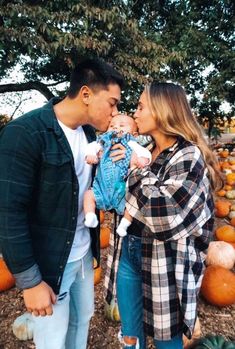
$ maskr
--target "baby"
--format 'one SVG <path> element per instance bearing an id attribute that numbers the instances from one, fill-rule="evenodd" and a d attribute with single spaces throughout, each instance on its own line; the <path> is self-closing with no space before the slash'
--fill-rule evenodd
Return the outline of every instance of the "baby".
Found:
<path id="1" fill-rule="evenodd" d="M 84 198 L 85 225 L 88 227 L 95 227 L 99 224 L 95 211 L 96 207 L 103 210 L 108 211 L 114 209 L 120 215 L 124 215 L 117 229 L 117 233 L 121 236 L 125 236 L 127 228 L 131 224 L 132 218 L 125 209 L 125 191 L 126 187 L 125 182 L 129 168 L 143 168 L 151 163 L 151 153 L 145 148 L 138 144 L 134 136 L 138 135 L 137 130 L 137 126 L 133 118 L 124 114 L 119 114 L 112 118 L 108 129 L 105 133 L 98 137 L 97 141 L 88 144 L 85 160 L 89 164 L 93 164 L 98 163 L 96 175 L 93 183 L 93 187 L 86 192 Z M 125 158 L 114 162 L 110 156 L 114 144 L 121 144 L 126 147 Z"/>

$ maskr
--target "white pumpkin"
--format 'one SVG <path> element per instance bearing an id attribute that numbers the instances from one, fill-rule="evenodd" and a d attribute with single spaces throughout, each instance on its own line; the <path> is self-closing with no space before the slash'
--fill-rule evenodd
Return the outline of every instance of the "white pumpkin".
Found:
<path id="1" fill-rule="evenodd" d="M 32 313 L 26 312 L 24 314 L 18 317 L 17 317 L 12 326 L 13 332 L 16 337 L 20 340 L 31 340 L 33 337 L 34 320 L 31 314 Z"/>
<path id="2" fill-rule="evenodd" d="M 111 301 L 111 302 L 109 305 L 105 300 L 105 306 L 104 308 L 106 317 L 110 320 L 119 322 L 120 320 L 120 316 L 118 308 L 117 300 L 113 298 Z"/>
<path id="3" fill-rule="evenodd" d="M 206 259 L 206 263 L 208 266 L 211 265 L 217 265 L 223 267 L 227 269 L 232 269 L 234 265 L 235 261 L 235 251 L 233 247 L 228 243 L 223 241 L 212 241 L 214 242 L 210 242 Z"/>
<path id="4" fill-rule="evenodd" d="M 234 200 L 232 199 L 235 199 L 235 190 L 230 190 L 228 191 L 227 191 L 225 195 L 226 197 L 226 198 Z"/>
<path id="5" fill-rule="evenodd" d="M 231 211 L 230 211 L 229 215 L 228 215 L 230 219 L 234 218 L 235 216 L 235 211 L 233 210 Z"/>
<path id="6" fill-rule="evenodd" d="M 235 211 L 235 205 L 233 204 L 232 206 L 231 204 L 230 211 Z"/>

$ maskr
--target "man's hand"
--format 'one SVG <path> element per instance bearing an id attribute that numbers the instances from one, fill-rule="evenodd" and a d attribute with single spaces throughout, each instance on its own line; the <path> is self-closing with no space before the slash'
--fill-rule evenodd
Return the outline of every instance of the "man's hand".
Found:
<path id="1" fill-rule="evenodd" d="M 119 144 L 115 144 L 111 149 L 112 150 L 116 150 L 111 152 L 110 157 L 111 157 L 113 162 L 119 161 L 120 160 L 126 157 L 125 156 L 126 149 L 123 145 L 118 143 Z"/>
<path id="2" fill-rule="evenodd" d="M 25 304 L 27 311 L 31 312 L 33 315 L 37 316 L 42 315 L 40 316 L 52 315 L 53 312 L 52 305 L 56 303 L 56 296 L 52 289 L 48 284 L 43 281 L 41 283 L 36 286 L 29 289 L 27 289 L 23 290 L 23 296 Z"/>

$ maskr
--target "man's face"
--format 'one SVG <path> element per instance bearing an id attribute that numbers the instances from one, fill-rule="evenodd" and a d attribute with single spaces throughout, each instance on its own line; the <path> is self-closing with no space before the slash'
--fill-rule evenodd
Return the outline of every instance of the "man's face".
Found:
<path id="1" fill-rule="evenodd" d="M 109 84 L 106 91 L 104 88 L 93 92 L 90 97 L 88 108 L 88 114 L 89 124 L 93 126 L 96 129 L 100 131 L 106 131 L 113 116 L 118 113 L 117 105 L 120 100 L 121 96 L 121 91 L 119 85 L 115 84 Z"/>

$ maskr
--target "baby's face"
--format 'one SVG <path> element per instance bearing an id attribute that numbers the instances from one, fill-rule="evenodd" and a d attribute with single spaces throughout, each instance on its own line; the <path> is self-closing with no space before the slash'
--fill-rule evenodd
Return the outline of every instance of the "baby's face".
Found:
<path id="1" fill-rule="evenodd" d="M 137 131 L 137 126 L 134 120 L 129 116 L 124 114 L 120 114 L 113 117 L 109 125 L 109 127 L 107 131 L 115 131 L 120 132 L 133 134 L 134 133 Z"/>

